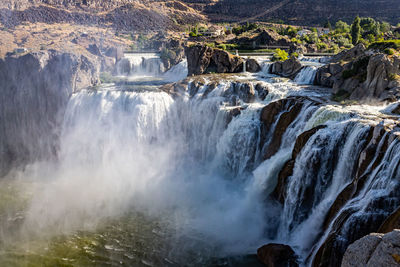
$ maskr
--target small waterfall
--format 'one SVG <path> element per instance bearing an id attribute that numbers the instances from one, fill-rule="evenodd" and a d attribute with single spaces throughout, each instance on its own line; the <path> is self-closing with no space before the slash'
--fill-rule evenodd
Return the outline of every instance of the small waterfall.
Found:
<path id="1" fill-rule="evenodd" d="M 302 70 L 297 75 L 293 81 L 299 84 L 303 84 L 308 85 L 306 84 L 312 85 L 314 82 L 317 70 L 317 67 L 315 66 L 306 66 L 302 68 Z"/>
<path id="2" fill-rule="evenodd" d="M 124 58 L 119 61 L 116 66 L 116 74 L 126 76 L 160 76 L 165 70 L 164 65 L 162 61 L 157 53 L 124 53 Z"/>
<path id="3" fill-rule="evenodd" d="M 187 61 L 185 58 L 184 60 L 177 64 L 167 71 L 162 75 L 163 80 L 167 82 L 175 82 L 183 79 L 187 77 L 188 74 Z"/>

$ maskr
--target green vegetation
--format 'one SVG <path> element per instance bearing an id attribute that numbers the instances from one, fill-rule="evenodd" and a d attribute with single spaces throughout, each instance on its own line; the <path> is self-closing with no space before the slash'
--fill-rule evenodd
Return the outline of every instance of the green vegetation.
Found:
<path id="1" fill-rule="evenodd" d="M 232 33 L 236 35 L 239 35 L 245 32 L 251 31 L 257 29 L 258 27 L 256 23 L 249 23 L 247 22 L 246 24 L 237 26 L 232 29 Z"/>
<path id="2" fill-rule="evenodd" d="M 392 48 L 386 48 L 384 51 L 385 54 L 390 55 L 394 55 L 396 51 Z"/>
<path id="3" fill-rule="evenodd" d="M 360 18 L 357 16 L 354 21 L 351 27 L 351 30 L 352 44 L 355 45 L 358 43 L 361 35 L 361 31 Z"/>
<path id="4" fill-rule="evenodd" d="M 400 80 L 400 75 L 393 73 L 389 73 L 388 76 L 389 80 L 393 81 L 398 80 Z"/>
<path id="5" fill-rule="evenodd" d="M 287 60 L 289 55 L 288 54 L 286 51 L 280 49 L 276 49 L 273 55 L 272 60 L 272 61 L 276 62 L 274 61 L 283 61 Z"/>
<path id="6" fill-rule="evenodd" d="M 382 51 L 383 51 L 388 48 L 391 48 L 396 50 L 400 50 L 400 40 L 384 40 L 386 41 L 381 41 L 372 43 L 369 47 L 371 49 L 376 49 Z"/>
<path id="7" fill-rule="evenodd" d="M 334 101 L 339 102 L 341 102 L 348 98 L 350 95 L 350 93 L 344 90 L 339 90 L 338 93 L 332 95 L 331 99 Z"/>

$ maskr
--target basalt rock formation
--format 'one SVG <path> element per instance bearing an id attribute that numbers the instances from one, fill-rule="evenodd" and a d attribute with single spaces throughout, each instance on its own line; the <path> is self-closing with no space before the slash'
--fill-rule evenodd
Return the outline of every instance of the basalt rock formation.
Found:
<path id="1" fill-rule="evenodd" d="M 54 51 L 31 53 L 21 56 L 10 56 L 0 61 L 0 89 L 1 93 L 0 100 L 0 124 L 0 175 L 6 174 L 7 170 L 17 165 L 27 163 L 33 160 L 37 160 L 54 156 L 57 146 L 57 139 L 59 134 L 56 129 L 60 125 L 66 105 L 71 94 L 84 87 L 95 85 L 99 82 L 99 62 L 92 62 L 88 57 Z M 14 125 L 11 129 L 6 125 Z"/>
<path id="2" fill-rule="evenodd" d="M 315 84 L 333 88 L 333 94 L 340 96 L 347 97 L 354 100 L 360 100 L 369 101 L 373 100 L 390 101 L 395 101 L 400 98 L 400 57 L 397 55 L 390 56 L 378 51 L 370 50 L 366 50 L 364 46 L 360 44 L 349 50 L 343 52 L 333 57 L 331 63 L 318 69 L 316 76 Z"/>
<path id="3" fill-rule="evenodd" d="M 271 72 L 272 74 L 276 74 L 284 77 L 294 79 L 297 74 L 301 71 L 302 66 L 299 60 L 295 57 L 291 57 L 290 59 L 283 61 L 279 61 L 272 64 L 271 68 Z"/>
<path id="4" fill-rule="evenodd" d="M 394 267 L 400 265 L 400 230 L 395 230 L 386 234 L 372 233 L 358 240 L 349 246 L 344 255 L 341 267 L 368 267 L 381 266 Z"/>
<path id="5" fill-rule="evenodd" d="M 241 58 L 223 50 L 200 45 L 194 45 L 196 46 L 186 47 L 185 52 L 188 63 L 188 76 L 197 75 L 211 73 L 235 73 L 242 72 L 244 68 L 243 69 L 244 60 Z"/>

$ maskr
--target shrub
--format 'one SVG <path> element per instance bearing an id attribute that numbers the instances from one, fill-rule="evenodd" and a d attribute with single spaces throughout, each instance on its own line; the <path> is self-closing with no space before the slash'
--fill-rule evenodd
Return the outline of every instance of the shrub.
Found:
<path id="1" fill-rule="evenodd" d="M 172 50 L 166 49 L 168 48 L 164 48 L 161 50 L 160 57 L 163 61 L 167 61 L 174 60 L 176 57 L 176 53 Z"/>
<path id="2" fill-rule="evenodd" d="M 300 55 L 296 52 L 293 52 L 290 56 L 290 57 L 294 57 L 298 58 L 299 56 Z"/>
<path id="3" fill-rule="evenodd" d="M 395 50 L 392 48 L 386 48 L 384 51 L 385 54 L 390 55 L 394 55 L 395 54 Z"/>
<path id="4" fill-rule="evenodd" d="M 227 50 L 227 48 L 226 44 L 219 44 L 217 47 L 224 50 Z"/>
<path id="5" fill-rule="evenodd" d="M 320 42 L 316 44 L 319 51 L 322 51 L 327 49 L 328 47 L 328 45 L 326 43 Z"/>
<path id="6" fill-rule="evenodd" d="M 272 61 L 276 62 L 274 61 L 283 61 L 287 60 L 289 55 L 288 54 L 286 51 L 280 49 L 276 49 L 273 55 L 272 60 Z"/>
<path id="7" fill-rule="evenodd" d="M 383 51 L 388 48 L 392 48 L 396 50 L 400 50 L 400 40 L 383 40 L 385 41 L 380 41 L 372 43 L 369 47 L 369 49 L 376 49 L 382 51 Z"/>

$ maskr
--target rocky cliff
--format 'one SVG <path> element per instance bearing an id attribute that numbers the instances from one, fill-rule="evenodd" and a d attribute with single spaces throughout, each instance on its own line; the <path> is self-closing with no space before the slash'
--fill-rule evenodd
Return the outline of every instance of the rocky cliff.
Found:
<path id="1" fill-rule="evenodd" d="M 361 43 L 355 47 L 349 50 L 344 51 L 333 58 L 330 64 L 318 69 L 316 77 L 316 84 L 333 88 L 333 94 L 345 98 L 349 98 L 355 100 L 361 100 L 370 101 L 375 100 L 388 101 L 395 101 L 400 98 L 400 57 L 398 54 L 390 55 L 384 54 L 383 52 L 371 49 L 366 49 Z"/>
<path id="2" fill-rule="evenodd" d="M 349 246 L 343 258 L 342 267 L 372 267 L 379 266 L 394 267 L 400 265 L 400 230 L 395 230 L 386 234 L 372 233 L 358 240 Z"/>
<path id="3" fill-rule="evenodd" d="M 45 52 L 31 53 L 21 56 L 10 56 L 0 61 L 0 92 L 0 119 L 1 123 L 0 128 L 0 175 L 4 175 L 8 170 L 17 165 L 25 164 L 33 160 L 39 160 L 52 157 L 56 154 L 59 129 L 67 102 L 72 93 L 82 88 L 98 84 L 99 68 L 100 64 L 86 57 L 67 53 L 62 53 L 52 50 Z M 9 125 L 14 127 L 5 127 Z"/>
<path id="4" fill-rule="evenodd" d="M 0 2 L 0 23 L 9 28 L 28 22 L 33 23 L 72 23 L 84 25 L 94 25 L 112 27 L 119 30 L 138 31 L 159 31 L 171 29 L 179 29 L 179 25 L 192 24 L 205 19 L 202 15 L 182 2 L 172 1 L 147 1 L 127 0 L 105 1 L 94 0 L 88 1 L 73 0 L 69 1 L 55 0 L 47 0 L 21 1 L 8 0 Z"/>

